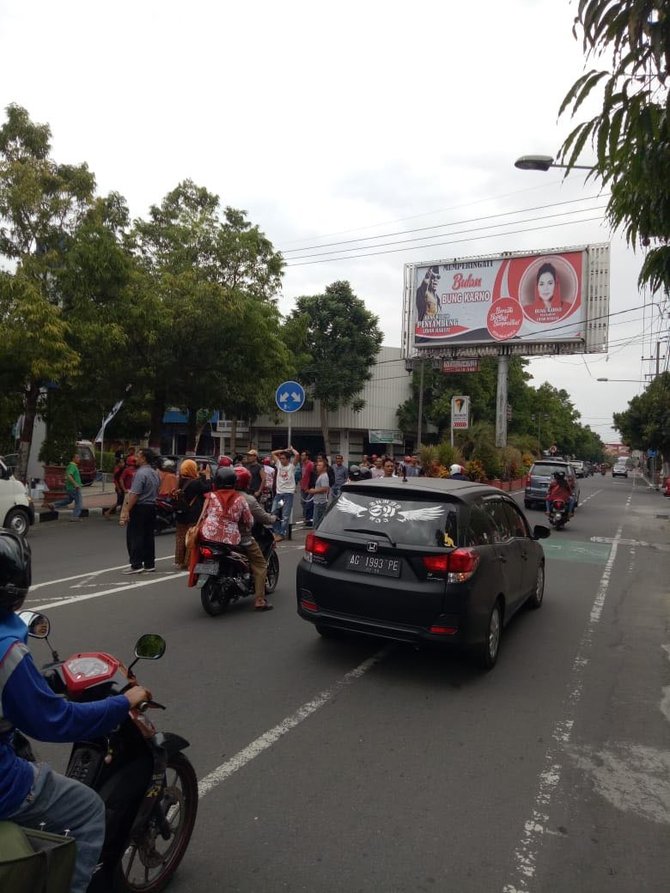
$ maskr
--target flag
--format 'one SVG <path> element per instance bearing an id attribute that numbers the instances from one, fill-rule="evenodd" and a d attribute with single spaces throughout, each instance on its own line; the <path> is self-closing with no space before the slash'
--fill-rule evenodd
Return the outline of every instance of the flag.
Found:
<path id="1" fill-rule="evenodd" d="M 93 443 L 102 443 L 104 431 L 109 422 L 113 419 L 123 405 L 125 397 L 117 401 L 103 421 L 101 428 L 95 438 Z M 131 387 L 130 384 L 126 389 L 126 394 L 130 391 Z"/>

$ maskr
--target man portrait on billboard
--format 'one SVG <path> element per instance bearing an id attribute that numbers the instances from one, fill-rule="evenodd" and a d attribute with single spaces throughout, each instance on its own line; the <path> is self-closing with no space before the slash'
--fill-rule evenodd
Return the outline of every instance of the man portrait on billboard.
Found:
<path id="1" fill-rule="evenodd" d="M 417 289 L 416 294 L 417 317 L 419 322 L 423 321 L 426 318 L 436 318 L 439 310 L 439 297 L 437 292 L 437 288 L 440 277 L 439 272 L 439 266 L 430 266 L 427 271 L 422 282 Z"/>

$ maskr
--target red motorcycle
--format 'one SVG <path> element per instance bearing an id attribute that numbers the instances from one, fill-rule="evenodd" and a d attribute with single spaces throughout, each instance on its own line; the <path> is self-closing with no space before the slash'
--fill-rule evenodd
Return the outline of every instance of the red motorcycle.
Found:
<path id="1" fill-rule="evenodd" d="M 570 516 L 568 502 L 562 498 L 557 497 L 551 500 L 550 507 L 548 515 L 550 524 L 557 530 L 561 529 L 570 521 Z"/>
<path id="2" fill-rule="evenodd" d="M 100 864 L 88 888 L 88 893 L 121 893 L 127 891 L 157 893 L 165 888 L 183 858 L 193 830 L 198 808 L 198 785 L 193 767 L 183 752 L 190 743 L 174 733 L 158 731 L 146 714 L 148 708 L 165 709 L 161 704 L 150 700 L 129 711 L 127 717 L 116 730 L 103 738 L 73 743 L 66 775 L 76 779 L 97 791 L 106 805 L 106 831 Z M 42 668 L 51 689 L 74 701 L 92 701 L 123 692 L 127 687 L 138 684 L 132 668 L 138 659 L 157 660 L 165 654 L 165 641 L 158 635 L 148 634 L 140 637 L 135 646 L 135 660 L 127 667 L 112 655 L 101 652 L 78 653 L 61 662 L 56 650 L 51 649 L 52 660 Z M 20 614 L 32 637 L 48 640 L 51 625 L 45 615 L 27 611 Z M 34 760 L 29 742 L 21 736 L 21 755 Z"/>

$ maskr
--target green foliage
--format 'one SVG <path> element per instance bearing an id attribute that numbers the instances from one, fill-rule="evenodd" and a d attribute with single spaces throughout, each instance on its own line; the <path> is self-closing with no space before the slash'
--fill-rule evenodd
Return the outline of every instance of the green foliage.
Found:
<path id="1" fill-rule="evenodd" d="M 38 456 L 39 461 L 49 465 L 67 465 L 75 452 L 76 444 L 76 438 L 68 434 L 56 433 L 50 432 L 43 443 Z"/>
<path id="2" fill-rule="evenodd" d="M 610 65 L 604 70 L 590 69 L 575 82 L 563 101 L 559 115 L 571 108 L 573 117 L 596 89 L 602 92 L 602 110 L 589 120 L 579 123 L 567 137 L 558 156 L 570 167 L 580 161 L 580 155 L 587 144 L 594 150 L 596 158 L 591 174 L 611 190 L 607 213 L 612 228 L 622 227 L 630 246 L 654 244 L 646 254 L 639 278 L 641 284 L 648 284 L 653 290 L 670 288 L 670 127 L 668 103 L 667 75 L 670 70 L 670 10 L 667 3 L 653 0 L 580 0 L 575 25 L 583 34 L 583 47 L 587 58 L 606 56 Z"/>
<path id="3" fill-rule="evenodd" d="M 614 426 L 621 433 L 623 441 L 633 449 L 645 450 L 650 449 L 660 450 L 665 457 L 670 456 L 670 372 L 665 372 L 654 379 L 643 393 L 633 398 L 626 411 L 614 414 Z"/>

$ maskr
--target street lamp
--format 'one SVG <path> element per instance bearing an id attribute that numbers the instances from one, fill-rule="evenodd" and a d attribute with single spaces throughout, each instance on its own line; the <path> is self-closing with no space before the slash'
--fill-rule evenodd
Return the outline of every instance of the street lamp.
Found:
<path id="1" fill-rule="evenodd" d="M 641 384 L 647 384 L 647 382 L 642 381 L 638 380 L 620 379 L 613 379 L 604 377 L 600 377 L 595 380 L 601 382 L 621 382 Z"/>
<path id="2" fill-rule="evenodd" d="M 575 164 L 573 165 L 567 165 L 554 162 L 553 157 L 541 155 L 526 155 L 517 159 L 514 164 L 518 169 L 525 170 L 536 170 L 545 172 L 552 168 L 576 169 L 581 170 L 592 170 L 592 166 Z"/>

